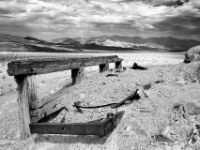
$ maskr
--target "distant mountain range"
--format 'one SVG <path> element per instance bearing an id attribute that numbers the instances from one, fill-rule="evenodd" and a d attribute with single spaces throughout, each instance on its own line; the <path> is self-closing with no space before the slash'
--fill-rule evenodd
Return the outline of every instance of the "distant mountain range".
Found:
<path id="1" fill-rule="evenodd" d="M 165 50 L 169 50 L 169 48 L 157 44 L 152 42 L 144 43 L 140 43 L 128 42 L 124 40 L 116 39 L 115 39 L 111 37 L 98 37 L 100 38 L 95 38 L 86 42 L 85 45 L 86 47 L 90 47 L 92 46 L 97 48 L 98 46 L 101 47 L 106 47 L 117 49 L 117 48 L 122 49 L 138 50 L 141 49 L 154 49 Z"/>
<path id="2" fill-rule="evenodd" d="M 100 50 L 117 51 L 130 50 L 128 51 L 141 50 L 151 50 L 164 51 L 175 52 L 186 51 L 192 47 L 200 45 L 200 41 L 189 39 L 180 39 L 169 37 L 157 37 L 145 38 L 137 37 L 115 36 L 104 36 L 98 37 L 82 38 L 80 37 L 72 39 L 73 38 L 62 38 L 54 39 L 50 41 L 41 40 L 33 37 L 22 37 L 14 36 L 10 35 L 0 34 L 0 51 L 12 51 L 16 52 L 20 51 L 41 52 L 83 52 L 86 50 L 92 50 L 96 51 Z"/>
<path id="3" fill-rule="evenodd" d="M 11 52 L 21 52 L 19 51 L 26 52 L 77 52 L 81 51 L 77 48 L 75 50 L 73 46 L 71 49 L 71 47 L 66 45 L 62 43 L 55 43 L 42 40 L 32 37 L 25 37 L 25 38 L 17 36 L 2 34 L 0 34 L 0 52 L 4 51 Z"/>
<path id="4" fill-rule="evenodd" d="M 146 38 L 136 37 L 116 36 L 104 36 L 100 37 L 96 37 L 84 39 L 85 38 L 75 38 L 76 41 L 77 39 L 80 43 L 82 42 L 85 46 L 86 47 L 95 47 L 93 48 L 100 47 L 110 47 L 115 48 L 113 47 L 132 49 L 138 49 L 143 50 L 141 49 L 150 50 L 155 49 L 159 50 L 174 51 L 185 51 L 192 47 L 199 45 L 200 45 L 200 41 L 195 40 L 191 39 L 180 39 L 169 37 L 156 37 Z"/>

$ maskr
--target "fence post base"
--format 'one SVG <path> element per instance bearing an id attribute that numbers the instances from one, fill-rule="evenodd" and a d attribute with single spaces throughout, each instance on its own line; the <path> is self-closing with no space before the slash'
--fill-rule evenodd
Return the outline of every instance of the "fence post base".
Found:
<path id="1" fill-rule="evenodd" d="M 31 102 L 37 100 L 37 93 L 35 83 L 35 75 L 16 75 L 15 78 L 15 80 L 18 86 L 18 97 L 19 115 L 20 129 L 21 135 L 21 139 L 26 139 L 31 136 L 30 130 L 29 127 L 30 121 L 29 104 Z"/>

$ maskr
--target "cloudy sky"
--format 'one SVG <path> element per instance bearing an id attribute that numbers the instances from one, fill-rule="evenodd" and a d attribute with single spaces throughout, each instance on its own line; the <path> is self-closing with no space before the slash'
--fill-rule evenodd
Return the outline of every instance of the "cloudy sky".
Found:
<path id="1" fill-rule="evenodd" d="M 48 40 L 60 37 L 85 37 L 109 35 L 133 36 L 150 37 L 171 36 L 181 38 L 191 38 L 200 40 L 200 0 L 192 0 L 179 7 L 170 7 L 162 6 L 154 7 L 155 4 L 159 4 L 170 0 L 145 0 L 141 1 L 137 0 L 0 0 L 0 33 L 13 34 L 23 36 L 33 36 L 42 39 Z"/>

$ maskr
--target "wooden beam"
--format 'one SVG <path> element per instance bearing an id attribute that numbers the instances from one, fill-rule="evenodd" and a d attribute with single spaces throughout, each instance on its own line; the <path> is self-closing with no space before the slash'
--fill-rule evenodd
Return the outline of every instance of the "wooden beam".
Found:
<path id="1" fill-rule="evenodd" d="M 100 64 L 99 67 L 99 72 L 101 73 L 106 71 L 109 70 L 109 64 L 107 63 L 103 64 Z"/>
<path id="2" fill-rule="evenodd" d="M 53 72 L 61 71 L 71 69 L 79 68 L 81 64 L 82 67 L 93 66 L 107 63 L 111 63 L 122 60 L 115 55 L 113 56 L 106 56 L 96 57 L 72 58 L 68 57 L 64 58 L 54 58 L 34 59 L 24 59 L 12 61 L 8 63 L 8 69 L 7 71 L 10 76 L 14 75 L 27 74 L 43 74 Z"/>
<path id="3" fill-rule="evenodd" d="M 86 124 L 80 123 L 67 124 L 63 123 L 32 123 L 34 124 L 30 124 L 31 132 L 33 134 L 37 133 L 42 134 L 63 134 L 80 135 L 99 135 L 104 136 L 105 134 L 105 130 L 106 130 L 103 123 L 89 123 L 91 124 L 84 123 Z M 109 121 L 109 123 L 107 126 L 109 129 L 114 125 Z"/>
<path id="4" fill-rule="evenodd" d="M 20 129 L 21 139 L 25 139 L 29 137 L 31 135 L 30 132 L 29 125 L 30 121 L 29 108 L 29 103 L 34 101 L 37 100 L 36 89 L 34 82 L 35 76 L 35 75 L 28 76 L 24 75 L 17 75 L 19 76 L 15 76 L 15 80 L 18 86 L 18 100 L 20 124 Z"/>
<path id="5" fill-rule="evenodd" d="M 121 69 L 122 67 L 122 60 L 120 61 L 115 62 L 115 69 Z"/>
<path id="6" fill-rule="evenodd" d="M 54 113 L 39 120 L 38 123 L 46 123 L 44 122 L 48 123 L 46 122 L 51 123 L 64 123 L 65 121 L 65 116 L 68 110 L 68 109 L 64 107 L 62 108 L 58 111 Z"/>
<path id="7" fill-rule="evenodd" d="M 30 108 L 33 110 L 39 108 L 40 108 L 48 103 L 50 103 L 52 101 L 56 101 L 58 102 L 60 97 L 62 96 L 68 92 L 69 90 L 73 88 L 73 86 L 72 86 L 68 88 L 66 87 L 65 87 L 57 91 L 56 93 L 52 94 L 49 95 L 41 99 L 30 103 Z"/>
<path id="8" fill-rule="evenodd" d="M 54 118 L 50 121 L 48 122 L 51 123 L 64 123 L 66 112 L 67 114 L 67 109 L 65 108 L 63 108 L 55 118 Z"/>
<path id="9" fill-rule="evenodd" d="M 84 75 L 85 71 L 84 67 L 79 67 L 81 68 L 72 69 L 71 71 L 72 83 L 73 85 L 81 82 L 82 78 L 86 75 Z"/>
<path id="10" fill-rule="evenodd" d="M 44 111 L 40 113 L 35 116 L 31 117 L 31 122 L 34 123 L 39 121 L 45 117 L 46 117 L 53 114 L 54 113 L 55 113 L 64 107 L 64 106 L 60 104 L 57 104 L 52 107 L 50 107 Z"/>
<path id="11" fill-rule="evenodd" d="M 34 110 L 32 110 L 30 111 L 30 115 L 31 117 L 40 115 L 44 115 L 45 117 L 45 113 L 49 111 L 50 109 L 54 108 L 57 104 L 61 103 L 61 99 L 57 98 L 59 99 L 56 99 L 46 104 L 41 107 Z"/>

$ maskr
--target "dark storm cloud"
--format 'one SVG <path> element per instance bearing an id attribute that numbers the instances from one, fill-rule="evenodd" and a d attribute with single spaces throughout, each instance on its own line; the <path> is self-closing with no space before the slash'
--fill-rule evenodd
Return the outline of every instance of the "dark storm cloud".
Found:
<path id="1" fill-rule="evenodd" d="M 65 1 L 61 0 L 53 0 L 49 1 L 45 0 L 30 0 L 18 2 L 13 0 L 8 2 L 0 2 L 0 31 L 16 32 L 25 33 L 34 33 L 34 35 L 38 35 L 43 34 L 45 38 L 45 34 L 52 35 L 61 34 L 64 36 L 83 36 L 110 35 L 118 34 L 124 36 L 128 35 L 131 36 L 143 35 L 150 36 L 163 36 L 163 31 L 167 36 L 176 34 L 183 37 L 186 32 L 189 35 L 197 35 L 199 28 L 200 1 L 196 0 L 192 0 L 184 5 L 176 8 L 163 6 L 155 7 L 146 1 L 127 1 L 123 3 L 116 0 L 90 0 L 86 1 L 82 0 L 69 0 Z M 156 0 L 152 0 L 152 3 L 157 3 L 162 1 Z"/>
<path id="2" fill-rule="evenodd" d="M 154 23 L 153 25 L 156 29 L 156 30 L 161 32 L 165 32 L 165 31 L 171 34 L 172 35 L 177 35 L 180 37 L 189 37 L 187 38 L 193 37 L 194 39 L 194 37 L 199 40 L 200 38 L 200 15 L 198 11 L 193 9 L 193 11 L 185 11 L 178 15 L 174 16 L 172 16 L 168 17 L 163 20 L 159 22 Z"/>
<path id="3" fill-rule="evenodd" d="M 11 11 L 1 8 L 0 9 L 0 14 L 9 14 L 10 12 Z"/>

